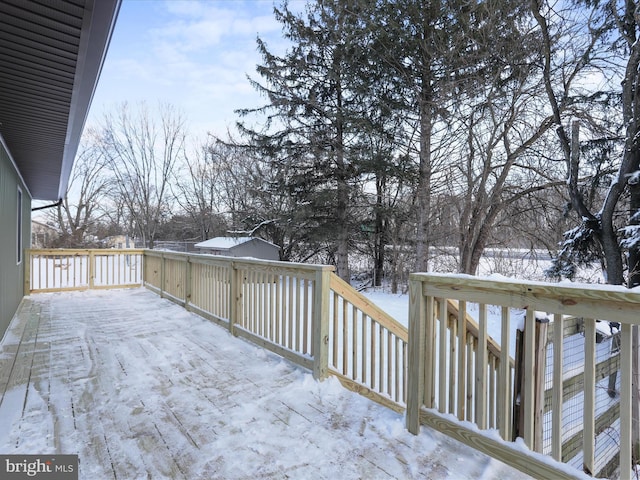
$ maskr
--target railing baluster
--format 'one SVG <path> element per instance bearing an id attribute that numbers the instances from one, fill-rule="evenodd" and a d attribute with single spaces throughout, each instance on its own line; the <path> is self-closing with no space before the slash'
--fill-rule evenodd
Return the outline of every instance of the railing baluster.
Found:
<path id="1" fill-rule="evenodd" d="M 440 368 L 438 370 L 439 397 L 438 408 L 441 413 L 447 413 L 447 396 L 448 392 L 447 383 L 448 378 L 446 373 L 447 357 L 448 350 L 447 345 L 447 300 L 441 297 L 437 299 L 438 311 L 439 333 L 439 344 L 438 348 Z"/>
<path id="2" fill-rule="evenodd" d="M 363 312 L 362 319 L 362 369 L 361 378 L 363 383 L 366 384 L 367 382 L 367 360 L 369 353 L 367 348 L 368 344 L 367 339 L 367 316 Z"/>
<path id="3" fill-rule="evenodd" d="M 585 358 L 584 369 L 584 393 L 583 442 L 584 468 L 586 472 L 595 475 L 594 467 L 595 461 L 595 391 L 595 349 L 596 343 L 595 320 L 584 318 L 584 325 Z"/>
<path id="4" fill-rule="evenodd" d="M 275 321 L 274 306 L 275 278 L 275 275 L 270 272 L 267 276 L 267 301 L 268 305 L 266 306 L 267 310 L 268 332 L 267 337 L 270 341 L 274 341 L 274 325 Z"/>
<path id="5" fill-rule="evenodd" d="M 387 360 L 386 364 L 387 372 L 387 393 L 392 399 L 392 380 L 393 374 L 392 376 L 393 355 L 392 333 L 387 330 Z"/>
<path id="6" fill-rule="evenodd" d="M 352 359 L 352 367 L 351 371 L 352 373 L 351 377 L 354 381 L 357 377 L 357 347 L 358 343 L 357 326 L 357 319 L 359 310 L 353 305 L 352 314 L 352 325 L 351 329 L 352 333 L 352 343 L 351 347 L 352 353 L 351 357 Z"/>
<path id="7" fill-rule="evenodd" d="M 409 371 L 408 350 L 409 350 L 408 346 L 408 342 L 402 342 L 402 346 L 403 370 L 403 374 L 402 378 L 404 379 L 403 388 L 403 393 L 402 398 L 403 402 L 408 403 L 408 385 Z"/>
<path id="8" fill-rule="evenodd" d="M 493 355 L 489 355 L 489 388 L 488 395 L 489 419 L 488 428 L 496 428 L 496 408 L 496 369 L 497 371 L 496 359 Z"/>
<path id="9" fill-rule="evenodd" d="M 300 352 L 301 342 L 302 323 L 301 318 L 301 284 L 300 280 L 297 276 L 295 279 L 295 329 L 295 350 Z"/>
<path id="10" fill-rule="evenodd" d="M 254 316 L 254 327 L 253 332 L 259 336 L 263 336 L 263 287 L 262 289 L 263 283 L 262 278 L 263 274 L 262 272 L 253 270 L 253 274 L 254 281 L 252 287 L 255 293 Z"/>
<path id="11" fill-rule="evenodd" d="M 338 333 L 339 329 L 338 325 L 339 297 L 335 291 L 333 294 L 333 341 L 332 346 L 333 350 L 332 355 L 332 365 L 337 369 L 338 355 L 338 347 L 337 349 L 338 341 Z"/>
<path id="12" fill-rule="evenodd" d="M 370 356 L 371 354 L 370 363 L 370 386 L 373 390 L 375 388 L 376 368 L 376 351 L 377 353 L 376 344 L 376 335 L 374 321 L 371 317 L 370 320 L 370 327 L 371 343 L 370 350 L 371 348 Z"/>
<path id="13" fill-rule="evenodd" d="M 348 342 L 348 303 L 343 297 L 342 302 L 342 354 L 342 371 L 343 375 L 347 375 L 348 371 L 348 351 L 347 347 L 349 343 Z"/>
<path id="14" fill-rule="evenodd" d="M 309 327 L 310 323 L 309 310 L 309 295 L 310 283 L 308 279 L 305 279 L 303 287 L 304 288 L 303 299 L 304 318 L 303 329 L 303 339 L 304 337 L 303 353 L 309 353 L 310 350 L 309 345 Z"/>
<path id="15" fill-rule="evenodd" d="M 477 342 L 478 344 L 475 353 L 476 358 L 475 373 L 475 420 L 480 429 L 487 429 L 487 377 L 488 361 L 487 336 L 487 305 L 482 303 L 479 306 L 479 329 Z"/>
<path id="16" fill-rule="evenodd" d="M 449 356 L 449 386 L 448 390 L 449 394 L 449 399 L 448 412 L 454 414 L 456 413 L 456 386 L 458 389 L 457 378 L 458 374 L 457 370 L 458 348 L 459 348 L 457 334 L 458 323 L 456 318 L 451 318 L 448 313 L 449 300 L 444 299 L 447 322 L 450 326 L 449 347 L 450 351 Z"/>
<path id="17" fill-rule="evenodd" d="M 620 380 L 621 384 L 620 397 L 620 462 L 620 480 L 630 480 L 632 472 L 632 421 L 624 421 L 621 419 L 632 419 L 632 401 L 633 397 L 632 384 L 632 341 L 633 335 L 638 334 L 635 330 L 639 327 L 626 323 L 621 324 L 620 341 L 620 364 L 621 376 Z"/>
<path id="18" fill-rule="evenodd" d="M 294 301 L 294 277 L 289 275 L 288 304 L 288 336 L 287 345 L 289 349 L 293 349 L 293 341 L 294 309 L 293 303 Z"/>
<path id="19" fill-rule="evenodd" d="M 378 325 L 378 337 L 379 341 L 377 366 L 378 368 L 378 389 L 382 392 L 385 384 L 384 379 L 384 358 L 385 342 L 383 332 L 383 327 L 380 325 Z"/>
<path id="20" fill-rule="evenodd" d="M 45 280 L 45 289 L 47 289 L 51 288 L 49 284 L 49 259 L 47 256 L 45 264 L 45 273 L 46 271 Z M 55 263 L 55 258 L 53 258 L 53 262 Z"/>
<path id="21" fill-rule="evenodd" d="M 280 344 L 286 345 L 286 333 L 287 317 L 288 313 L 287 306 L 288 304 L 287 299 L 288 285 L 289 277 L 283 274 L 282 279 L 282 300 L 281 304 L 282 308 L 280 331 Z"/>
<path id="22" fill-rule="evenodd" d="M 458 419 L 462 421 L 466 420 L 465 406 L 466 404 L 466 370 L 467 360 L 466 355 L 467 351 L 466 346 L 466 339 L 467 335 L 466 330 L 466 301 L 459 301 L 458 310 L 458 364 L 457 362 L 458 376 L 457 382 L 458 386 L 458 398 L 457 413 Z"/>
<path id="23" fill-rule="evenodd" d="M 502 305 L 501 312 L 501 340 L 500 363 L 500 371 L 498 383 L 498 408 L 499 416 L 498 421 L 500 433 L 502 440 L 511 441 L 512 419 L 511 372 L 510 359 L 511 359 L 509 350 L 511 335 L 510 311 L 508 307 Z"/>
<path id="24" fill-rule="evenodd" d="M 258 328 L 258 298 L 257 277 L 258 273 L 254 270 L 250 270 L 250 279 L 249 286 L 251 293 L 251 323 L 250 330 L 255 333 L 257 332 Z"/>
<path id="25" fill-rule="evenodd" d="M 553 377 L 552 416 L 552 455 L 555 460 L 562 461 L 562 419 L 563 387 L 563 359 L 564 343 L 563 339 L 564 319 L 562 314 L 555 314 L 553 326 Z"/>
<path id="26" fill-rule="evenodd" d="M 467 330 L 467 338 L 466 347 L 467 351 L 466 356 L 467 363 L 466 368 L 466 410 L 467 420 L 473 422 L 475 417 L 473 395 L 474 381 L 475 377 L 474 368 L 475 363 L 474 360 L 474 336 Z"/>
<path id="27" fill-rule="evenodd" d="M 534 449 L 534 416 L 535 404 L 534 400 L 535 396 L 535 354 L 535 320 L 533 308 L 529 308 L 526 312 L 524 335 L 524 350 L 525 354 L 524 367 L 524 397 L 523 401 L 524 437 L 525 444 L 532 450 Z"/>
<path id="28" fill-rule="evenodd" d="M 249 330 L 255 333 L 257 329 L 256 320 L 256 310 L 258 307 L 256 300 L 256 272 L 252 270 L 247 269 L 247 287 L 249 290 L 249 312 L 250 310 L 249 319 Z"/>
<path id="29" fill-rule="evenodd" d="M 282 290 L 283 276 L 278 275 L 276 279 L 276 284 L 275 295 L 276 299 L 275 304 L 275 318 L 276 318 L 274 327 L 275 329 L 275 342 L 280 345 L 282 340 L 281 328 L 281 324 L 282 320 L 281 315 L 282 313 L 281 309 L 282 301 Z"/>
<path id="30" fill-rule="evenodd" d="M 394 372 L 395 374 L 395 393 L 394 398 L 396 402 L 400 402 L 404 399 L 401 396 L 401 377 L 404 378 L 403 374 L 403 370 L 401 360 L 402 340 L 396 336 L 395 339 L 395 360 L 394 364 L 395 368 Z"/>

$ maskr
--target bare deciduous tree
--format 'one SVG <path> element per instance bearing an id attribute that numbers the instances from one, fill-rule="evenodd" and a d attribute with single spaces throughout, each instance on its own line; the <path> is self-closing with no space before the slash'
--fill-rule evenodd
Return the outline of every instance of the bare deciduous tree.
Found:
<path id="1" fill-rule="evenodd" d="M 192 155 L 185 155 L 185 161 L 184 168 L 177 171 L 175 181 L 177 193 L 176 200 L 182 209 L 198 229 L 201 240 L 208 240 L 213 232 L 220 230 L 222 222 L 221 218 L 225 207 L 224 170 L 227 163 L 227 158 L 231 153 L 231 148 L 219 143 L 208 143 L 198 147 Z"/>
<path id="2" fill-rule="evenodd" d="M 113 195 L 119 197 L 126 209 L 136 233 L 145 245 L 153 248 L 155 237 L 163 218 L 169 214 L 171 203 L 169 183 L 173 178 L 173 172 L 177 163 L 183 159 L 185 146 L 185 126 L 183 116 L 172 106 L 167 104 L 159 105 L 158 120 L 154 119 L 146 104 L 140 103 L 133 112 L 127 103 L 123 103 L 114 114 L 106 114 L 101 131 L 101 146 L 115 180 Z"/>
<path id="3" fill-rule="evenodd" d="M 61 247 L 85 247 L 95 245 L 96 241 L 95 235 L 97 224 L 104 215 L 103 204 L 111 186 L 111 182 L 107 172 L 105 159 L 95 142 L 95 131 L 89 131 L 84 137 L 74 167 L 65 196 L 55 210 L 47 214 L 49 221 L 56 225 L 61 233 L 55 245 Z"/>
<path id="4" fill-rule="evenodd" d="M 639 217 L 636 213 L 640 206 L 637 195 L 636 173 L 640 170 L 638 147 L 640 128 L 638 108 L 640 73 L 640 46 L 637 41 L 640 28 L 636 2 L 589 2 L 578 14 L 582 15 L 577 20 L 568 13 L 564 16 L 552 11 L 543 1 L 532 1 L 532 11 L 542 34 L 543 75 L 547 96 L 558 141 L 566 168 L 566 181 L 572 208 L 578 216 L 580 224 L 566 234 L 566 242 L 552 273 L 570 275 L 576 263 L 600 262 L 605 281 L 612 284 L 634 286 L 640 284 L 638 247 L 640 243 L 623 241 L 624 235 L 632 230 L 624 229 L 625 224 L 632 225 Z M 595 202 L 586 194 L 588 187 L 584 181 L 585 162 L 581 161 L 581 147 L 579 137 L 579 123 L 590 136 L 605 141 L 617 138 L 623 139 L 624 147 L 619 150 L 618 172 L 612 175 L 610 186 L 601 199 Z M 599 116 L 592 114 L 583 116 L 580 123 L 567 117 L 566 105 L 574 105 L 586 94 L 570 88 L 585 64 L 593 72 L 600 66 L 603 78 L 590 98 L 592 110 L 604 110 L 607 114 Z M 589 35 L 582 35 L 586 42 L 578 44 L 570 33 L 558 36 L 558 30 L 568 30 L 572 26 L 575 31 L 588 31 Z M 564 67 L 560 75 L 554 75 L 554 65 L 570 55 L 574 58 L 573 68 Z M 617 92 L 616 75 L 621 79 L 622 91 Z M 612 104 L 610 98 L 620 98 L 619 104 Z M 565 38 L 565 44 L 558 44 L 557 38 Z M 604 156 L 616 155 L 616 151 L 608 151 Z M 625 261 L 625 247 L 628 251 L 628 265 Z M 628 276 L 625 283 L 625 272 L 628 267 Z"/>

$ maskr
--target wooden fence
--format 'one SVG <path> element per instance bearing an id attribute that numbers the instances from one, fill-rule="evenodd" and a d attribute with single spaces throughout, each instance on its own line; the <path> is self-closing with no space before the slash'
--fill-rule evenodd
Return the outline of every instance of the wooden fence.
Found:
<path id="1" fill-rule="evenodd" d="M 640 294 L 627 291 L 621 287 L 590 288 L 542 283 L 485 280 L 474 277 L 451 276 L 432 274 L 411 274 L 410 281 L 409 365 L 406 423 L 410 432 L 417 433 L 421 424 L 429 425 L 533 476 L 547 478 L 573 478 L 581 471 L 593 474 L 610 469 L 611 455 L 600 455 L 603 445 L 616 447 L 620 479 L 632 477 L 632 423 L 631 352 L 632 326 L 639 324 Z M 472 301 L 478 310 L 478 346 L 471 362 L 465 347 L 469 341 L 463 329 L 447 329 L 438 305 L 454 300 L 463 311 Z M 603 359 L 596 340 L 596 319 L 621 323 L 621 335 L 615 360 Z M 554 465 L 542 456 L 526 452 L 511 442 L 513 423 L 511 405 L 521 403 L 522 430 L 520 434 L 529 448 L 542 454 L 547 444 L 552 457 L 559 462 L 575 459 L 579 461 L 578 469 L 573 470 Z M 509 346 L 516 325 L 522 321 L 524 325 L 522 387 L 519 398 L 513 398 L 514 372 L 510 365 Z M 541 344 L 536 344 L 536 311 L 546 312 L 553 324 L 553 349 L 541 355 Z M 571 346 L 571 354 L 579 354 L 580 371 L 569 371 L 567 332 L 575 322 L 572 316 L 581 318 L 580 342 Z M 490 359 L 491 344 L 487 332 L 490 317 L 498 325 L 502 348 L 496 369 Z M 609 397 L 612 363 L 619 365 L 620 376 L 615 400 Z M 544 358 L 548 369 L 546 377 L 536 377 L 536 358 Z M 568 419 L 571 403 L 579 407 L 580 418 Z M 473 428 L 452 420 L 449 414 L 476 424 Z M 482 430 L 497 428 L 503 441 Z M 538 431 L 543 431 L 543 442 L 535 441 Z M 602 405 L 603 397 L 611 401 Z M 547 418 L 548 426 L 541 424 Z"/>

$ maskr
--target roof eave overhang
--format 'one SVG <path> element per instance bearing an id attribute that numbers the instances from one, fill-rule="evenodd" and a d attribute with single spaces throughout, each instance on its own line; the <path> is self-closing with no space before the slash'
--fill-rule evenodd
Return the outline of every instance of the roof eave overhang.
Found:
<path id="1" fill-rule="evenodd" d="M 62 160 L 60 178 L 57 197 L 44 200 L 58 200 L 65 196 L 75 158 L 88 113 L 102 68 L 120 7 L 121 0 L 88 0 L 85 7 L 86 12 L 83 23 L 72 95 L 64 152 Z"/>
<path id="2" fill-rule="evenodd" d="M 0 137 L 32 199 L 55 201 L 65 197 L 79 144 L 122 0 L 0 0 Z"/>

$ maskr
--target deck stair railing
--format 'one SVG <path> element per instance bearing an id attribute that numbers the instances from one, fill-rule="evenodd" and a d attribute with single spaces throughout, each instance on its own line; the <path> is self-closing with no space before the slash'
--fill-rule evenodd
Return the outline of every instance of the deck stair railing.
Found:
<path id="1" fill-rule="evenodd" d="M 619 478 L 630 479 L 632 474 L 632 422 L 632 327 L 640 323 L 640 294 L 620 287 L 592 287 L 486 279 L 460 275 L 412 274 L 410 278 L 409 363 L 406 424 L 409 431 L 417 433 L 422 424 L 435 428 L 531 475 L 544 478 L 575 478 L 582 470 L 592 475 L 612 471 L 610 449 L 615 447 Z M 455 300 L 462 311 L 473 304 L 478 313 L 478 352 L 470 359 L 465 346 L 468 341 L 464 328 L 447 332 L 438 305 Z M 524 325 L 521 390 L 517 399 L 513 393 L 514 374 L 509 358 L 511 333 L 520 321 Z M 614 350 L 597 341 L 596 320 L 620 323 L 620 336 Z M 497 322 L 502 347 L 495 380 L 492 374 L 488 328 L 490 322 Z M 513 443 L 513 411 L 511 406 L 520 402 L 521 429 L 520 435 L 529 449 L 540 454 L 529 454 Z M 536 335 L 537 312 L 543 312 L 553 325 L 552 334 Z M 545 452 L 559 462 L 567 461 L 573 468 L 566 469 L 544 458 Z M 537 358 L 546 366 L 546 375 L 535 375 L 539 368 Z M 552 348 L 547 349 L 547 341 L 536 342 L 536 338 L 546 338 L 553 337 Z M 471 427 L 451 419 L 451 415 L 476 425 Z M 502 441 L 487 431 L 496 427 Z M 580 331 L 575 331 L 575 316 L 580 318 Z M 497 396 L 492 396 L 493 385 L 497 385 Z M 579 417 L 572 416 L 572 404 Z M 619 368 L 619 376 L 612 373 Z"/>
<path id="2" fill-rule="evenodd" d="M 406 406 L 406 376 L 408 371 L 407 358 L 408 331 L 405 327 L 336 275 L 332 274 L 330 278 L 330 320 L 329 369 L 331 374 L 337 376 L 344 386 L 396 411 L 403 412 Z"/>
<path id="3" fill-rule="evenodd" d="M 232 332 L 313 371 L 316 378 L 324 378 L 329 375 L 336 376 L 345 387 L 399 412 L 404 412 L 406 405 L 408 362 L 408 331 L 405 327 L 333 273 L 334 268 L 328 266 L 145 250 L 145 285 L 159 294 L 180 304 L 186 308 L 227 328 Z M 466 350 L 470 358 L 478 347 L 478 326 L 471 316 L 458 310 L 457 302 L 449 301 L 447 305 L 448 318 L 455 319 L 452 329 L 462 324 L 467 338 Z M 501 355 L 499 345 L 489 338 L 489 363 L 495 379 Z"/>

